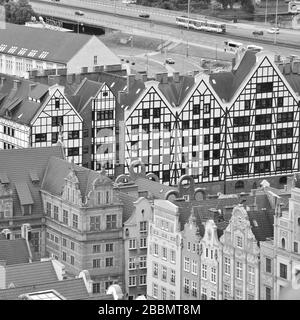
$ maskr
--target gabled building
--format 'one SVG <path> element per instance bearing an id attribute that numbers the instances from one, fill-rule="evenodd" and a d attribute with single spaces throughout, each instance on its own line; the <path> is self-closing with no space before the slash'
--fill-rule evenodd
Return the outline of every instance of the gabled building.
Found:
<path id="1" fill-rule="evenodd" d="M 80 34 L 60 32 L 49 30 L 33 28 L 14 24 L 6 23 L 5 28 L 1 29 L 0 44 L 0 73 L 28 78 L 28 72 L 32 70 L 41 71 L 47 69 L 67 69 L 67 73 L 78 73 L 83 70 L 93 71 L 95 67 L 110 65 L 120 65 L 120 59 L 102 43 L 100 39 L 95 36 L 91 36 Z"/>
<path id="2" fill-rule="evenodd" d="M 2 74 L 1 77 L 0 94 L 1 98 L 0 103 L 0 148 L 5 149 L 35 147 L 46 147 L 55 145 L 59 141 L 64 144 L 65 148 L 66 157 L 77 164 L 82 164 L 82 118 L 68 100 L 64 94 L 64 88 L 57 85 L 50 86 L 32 82 L 28 80 L 20 79 Z"/>
<path id="3" fill-rule="evenodd" d="M 124 278 L 122 228 L 122 205 L 113 189 L 113 183 L 103 172 L 99 173 L 86 168 L 75 165 L 54 157 L 49 160 L 41 186 L 41 194 L 46 222 L 46 255 L 54 257 L 65 265 L 67 274 L 77 275 L 82 270 L 88 270 L 93 281 L 93 293 L 103 293 L 111 284 L 116 283 L 123 286 Z"/>

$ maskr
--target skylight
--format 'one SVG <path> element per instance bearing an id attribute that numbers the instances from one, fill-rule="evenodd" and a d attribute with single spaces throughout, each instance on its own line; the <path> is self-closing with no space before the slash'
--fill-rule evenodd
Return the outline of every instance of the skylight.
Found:
<path id="1" fill-rule="evenodd" d="M 256 227 L 258 227 L 258 224 L 256 220 L 253 220 L 253 225 Z"/>
<path id="2" fill-rule="evenodd" d="M 17 49 L 19 47 L 13 46 L 8 50 L 8 53 L 14 53 Z"/>
<path id="3" fill-rule="evenodd" d="M 37 53 L 39 51 L 35 50 L 31 50 L 28 55 L 30 57 L 34 57 Z"/>
<path id="4" fill-rule="evenodd" d="M 19 120 L 23 115 L 23 113 L 21 113 L 18 117 Z"/>
<path id="5" fill-rule="evenodd" d="M 49 53 L 50 52 L 44 51 L 39 55 L 39 59 L 40 58 L 44 59 Z"/>
<path id="6" fill-rule="evenodd" d="M 111 89 L 115 84 L 115 83 L 114 81 L 111 85 Z"/>
<path id="7" fill-rule="evenodd" d="M 24 48 L 23 48 L 17 53 L 20 55 L 24 55 L 28 49 Z"/>
<path id="8" fill-rule="evenodd" d="M 3 44 L 1 44 L 0 47 L 0 51 L 4 51 L 6 49 L 7 45 Z"/>
<path id="9" fill-rule="evenodd" d="M 136 94 L 138 94 L 139 93 L 141 89 L 139 87 L 138 90 L 137 89 Z"/>
<path id="10" fill-rule="evenodd" d="M 212 79 L 213 84 L 217 84 L 216 83 L 215 79 Z"/>

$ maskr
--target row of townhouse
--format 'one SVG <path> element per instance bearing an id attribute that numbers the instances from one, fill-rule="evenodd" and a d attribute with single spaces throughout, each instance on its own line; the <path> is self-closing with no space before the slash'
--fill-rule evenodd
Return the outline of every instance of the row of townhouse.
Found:
<path id="1" fill-rule="evenodd" d="M 165 74 L 158 74 L 155 79 L 148 79 L 143 75 L 136 78 L 132 75 L 124 76 L 104 72 L 88 74 L 76 77 L 72 75 L 57 76 L 55 81 L 66 88 L 68 98 L 83 119 L 83 165 L 95 170 L 100 170 L 104 166 L 110 176 L 117 176 L 121 173 L 127 173 L 131 162 L 138 159 L 146 165 L 146 172 L 153 172 L 161 183 L 176 185 L 183 174 L 191 174 L 197 183 L 205 183 L 207 188 L 214 193 L 221 192 L 248 191 L 257 186 L 261 178 L 268 179 L 276 186 L 283 186 L 288 176 L 299 170 L 298 152 L 299 148 L 299 104 L 300 80 L 299 73 L 300 61 L 294 58 L 285 62 L 268 54 L 247 51 L 231 71 L 209 74 L 202 73 L 194 76 L 181 76 L 175 72 L 172 78 Z M 50 76 L 33 76 L 32 80 L 47 83 Z M 77 84 L 75 78 L 81 83 Z"/>
<path id="2" fill-rule="evenodd" d="M 221 300 L 266 300 L 281 299 L 281 288 L 288 287 L 295 278 L 300 269 L 299 240 L 299 210 L 300 192 L 299 177 L 293 184 L 291 190 L 285 191 L 272 188 L 266 184 L 249 196 L 242 196 L 242 203 L 236 205 L 233 198 L 227 198 L 226 203 L 219 199 L 214 203 L 219 206 L 214 208 L 208 204 L 211 200 L 207 199 L 202 203 L 188 202 L 182 199 L 173 201 L 163 200 L 154 200 L 153 217 L 149 226 L 149 248 L 147 258 L 147 294 L 150 299 L 157 299 L 161 300 L 172 299 L 202 300 L 206 299 Z"/>

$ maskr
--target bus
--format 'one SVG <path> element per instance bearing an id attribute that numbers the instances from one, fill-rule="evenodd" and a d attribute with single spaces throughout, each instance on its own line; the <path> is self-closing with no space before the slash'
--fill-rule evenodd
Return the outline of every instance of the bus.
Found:
<path id="1" fill-rule="evenodd" d="M 225 24 L 211 21 L 202 19 L 199 19 L 189 18 L 185 16 L 179 16 L 181 17 L 176 17 L 176 23 L 178 26 L 182 26 L 188 28 L 188 27 L 192 29 L 200 31 L 204 31 L 220 33 L 225 33 L 226 31 L 226 26 Z"/>
<path id="2" fill-rule="evenodd" d="M 230 40 L 226 40 L 225 42 L 224 40 L 224 51 L 230 53 L 235 53 L 233 54 L 237 53 L 238 50 L 242 47 L 243 47 L 243 44 L 241 43 Z"/>

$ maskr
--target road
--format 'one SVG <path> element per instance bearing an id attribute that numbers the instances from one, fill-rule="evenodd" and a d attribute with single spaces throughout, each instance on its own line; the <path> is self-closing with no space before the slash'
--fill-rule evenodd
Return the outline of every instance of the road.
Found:
<path id="1" fill-rule="evenodd" d="M 47 0 L 33 0 L 29 2 L 32 4 L 33 8 L 37 10 L 41 8 L 39 4 L 44 3 L 44 7 L 47 4 L 57 8 L 62 5 L 72 7 L 76 7 L 82 10 L 85 14 L 85 16 L 89 16 L 93 13 L 89 10 L 97 10 L 108 13 L 131 17 L 135 19 L 142 13 L 148 13 L 150 17 L 148 22 L 140 18 L 141 24 L 145 25 L 157 22 L 175 24 L 175 17 L 185 13 L 156 8 L 133 5 L 135 4 L 125 5 L 119 0 L 60 0 L 59 2 L 55 2 Z M 261 40 L 265 41 L 275 42 L 275 34 L 270 34 L 266 31 L 272 26 L 260 24 L 256 25 L 252 24 L 238 23 L 226 22 L 227 35 L 223 37 L 237 36 L 244 37 L 249 37 L 252 43 L 261 43 Z M 299 42 L 300 30 L 281 29 L 280 34 L 276 36 L 276 42 L 283 42 L 283 43 L 300 45 Z M 252 32 L 255 30 L 260 30 L 264 31 L 264 36 L 257 38 L 253 37 Z M 193 14 L 194 17 L 205 18 L 202 16 Z M 127 17 L 120 18 L 120 21 L 124 19 L 128 21 Z M 128 23 L 132 23 L 130 20 Z"/>

